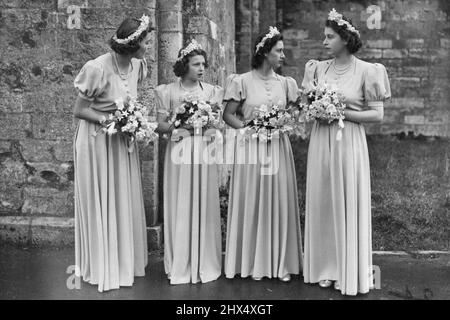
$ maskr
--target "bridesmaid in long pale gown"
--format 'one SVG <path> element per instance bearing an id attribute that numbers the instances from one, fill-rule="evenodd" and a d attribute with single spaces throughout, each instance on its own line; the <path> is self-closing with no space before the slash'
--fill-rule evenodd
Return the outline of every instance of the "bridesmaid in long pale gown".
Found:
<path id="1" fill-rule="evenodd" d="M 331 124 L 315 122 L 312 129 L 309 146 L 307 168 L 304 279 L 305 283 L 318 283 L 322 287 L 330 287 L 334 280 L 334 288 L 346 295 L 355 295 L 359 293 L 366 293 L 373 287 L 371 231 L 371 198 L 369 156 L 363 123 L 378 122 L 383 119 L 383 102 L 390 97 L 390 85 L 385 67 L 379 63 L 374 64 L 362 61 L 354 56 L 361 46 L 359 33 L 349 20 L 332 10 L 326 23 L 324 45 L 335 58 L 322 62 L 311 60 L 306 64 L 305 75 L 302 86 L 308 90 L 313 82 L 336 84 L 347 107 L 341 141 L 335 140 L 339 127 L 335 121 Z"/>
<path id="2" fill-rule="evenodd" d="M 165 271 L 171 284 L 204 283 L 216 280 L 221 274 L 222 261 L 218 172 L 217 164 L 210 158 L 204 158 L 201 154 L 204 149 L 208 148 L 213 141 L 203 141 L 201 136 L 188 136 L 179 141 L 172 141 L 171 137 L 175 126 L 167 121 L 174 111 L 188 99 L 195 98 L 212 103 L 221 103 L 223 92 L 222 88 L 201 81 L 207 64 L 207 54 L 196 41 L 192 40 L 190 44 L 179 52 L 178 59 L 174 66 L 174 73 L 179 79 L 173 83 L 160 85 L 155 90 L 156 96 L 159 127 L 156 131 L 170 135 L 165 154 L 164 165 L 164 184 L 163 188 L 164 206 L 164 261 Z M 177 158 L 180 150 L 189 153 L 187 157 Z M 192 132 L 191 127 L 187 126 L 185 132 Z"/>
<path id="3" fill-rule="evenodd" d="M 99 132 L 108 115 L 116 110 L 115 100 L 119 98 L 125 100 L 127 96 L 137 96 L 137 84 L 142 82 L 147 73 L 147 65 L 144 56 L 146 49 L 150 42 L 149 16 L 144 16 L 140 19 L 126 18 L 110 41 L 112 51 L 87 62 L 76 77 L 74 84 L 78 91 L 78 95 L 73 113 L 79 120 L 74 144 L 75 190 L 75 247 L 76 275 L 82 277 L 84 281 L 97 285 L 100 292 L 132 285 L 136 276 L 144 276 L 148 257 L 145 218 L 138 151 L 129 152 L 129 138 L 120 134 L 107 135 Z"/>
<path id="4" fill-rule="evenodd" d="M 243 146 L 237 134 L 234 155 L 235 162 L 231 175 L 228 212 L 225 270 L 226 278 L 233 278 L 237 273 L 242 277 L 250 276 L 257 281 L 264 277 L 277 278 L 283 281 L 290 281 L 292 274 L 299 274 L 302 266 L 302 248 L 295 166 L 289 136 L 281 133 L 279 138 L 267 143 L 255 140 L 249 140 Z M 229 76 L 223 100 L 227 102 L 224 113 L 224 121 L 235 129 L 242 129 L 248 120 L 254 119 L 253 111 L 264 104 L 270 106 L 276 104 L 283 109 L 288 102 L 297 100 L 298 88 L 294 79 L 278 75 L 274 70 L 280 67 L 284 59 L 282 36 L 277 29 L 271 27 L 269 33 L 259 36 L 255 47 L 251 71 L 243 74 Z M 273 166 L 279 170 L 265 170 L 270 163 L 261 154 L 272 155 L 277 164 Z"/>

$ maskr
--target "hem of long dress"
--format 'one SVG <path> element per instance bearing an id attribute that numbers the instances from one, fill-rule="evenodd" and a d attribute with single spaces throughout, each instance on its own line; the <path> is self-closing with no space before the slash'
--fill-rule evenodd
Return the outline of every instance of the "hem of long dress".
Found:
<path id="1" fill-rule="evenodd" d="M 225 277 L 229 279 L 232 279 L 236 277 L 236 276 L 240 276 L 242 278 L 247 278 L 251 276 L 255 277 L 268 278 L 270 279 L 275 278 L 282 278 L 288 275 L 300 275 L 300 272 L 288 272 L 284 275 L 280 277 L 279 276 L 269 275 L 261 275 L 249 273 L 248 274 L 244 274 L 237 272 L 238 273 L 230 274 L 225 274 Z"/>
<path id="2" fill-rule="evenodd" d="M 221 273 L 219 273 L 215 275 L 210 277 L 204 278 L 200 278 L 200 280 L 196 281 L 192 281 L 192 279 L 186 280 L 181 279 L 179 280 L 174 280 L 169 276 L 168 275 L 168 279 L 171 285 L 187 284 L 191 284 L 206 283 L 214 281 L 218 279 L 221 275 Z"/>
<path id="3" fill-rule="evenodd" d="M 83 282 L 87 283 L 91 285 L 98 286 L 98 290 L 99 292 L 103 292 L 107 291 L 116 290 L 120 289 L 120 287 L 132 287 L 134 283 L 134 280 L 131 284 L 127 283 L 125 284 L 120 282 L 118 286 L 112 286 L 107 289 L 103 288 L 100 288 L 98 281 L 90 280 L 86 280 L 82 277 Z"/>
<path id="4" fill-rule="evenodd" d="M 375 288 L 373 286 L 366 291 L 359 291 L 359 290 L 355 293 L 349 293 L 342 291 L 344 290 L 336 290 L 339 291 L 343 295 L 352 296 L 356 296 L 359 294 L 367 294 L 372 290 Z M 322 280 L 316 281 L 314 281 L 304 280 L 304 283 L 309 284 L 317 284 Z M 332 278 L 322 279 L 325 280 L 336 281 L 338 280 L 334 279 L 331 277 Z"/>

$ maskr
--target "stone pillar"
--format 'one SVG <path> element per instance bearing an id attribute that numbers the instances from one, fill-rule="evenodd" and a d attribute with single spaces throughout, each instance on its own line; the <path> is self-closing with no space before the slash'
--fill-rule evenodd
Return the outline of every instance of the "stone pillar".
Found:
<path id="1" fill-rule="evenodd" d="M 279 26 L 280 22 L 279 16 L 280 10 L 277 0 L 264 0 L 264 2 L 260 0 L 236 0 L 235 4 L 236 22 L 236 62 L 237 72 L 240 73 L 248 71 L 251 67 L 252 52 L 254 44 L 258 35 L 268 29 L 269 26 Z"/>
<path id="2" fill-rule="evenodd" d="M 157 0 L 158 23 L 158 84 L 169 83 L 175 80 L 176 78 L 173 72 L 172 67 L 177 57 L 179 49 L 183 46 L 182 5 L 182 0 Z M 158 159 L 154 169 L 155 185 L 157 185 L 159 190 L 157 194 L 158 200 L 158 213 L 157 222 L 160 223 L 163 221 L 163 180 L 164 154 L 167 141 L 163 139 L 159 139 L 159 144 L 158 152 L 154 154 Z"/>

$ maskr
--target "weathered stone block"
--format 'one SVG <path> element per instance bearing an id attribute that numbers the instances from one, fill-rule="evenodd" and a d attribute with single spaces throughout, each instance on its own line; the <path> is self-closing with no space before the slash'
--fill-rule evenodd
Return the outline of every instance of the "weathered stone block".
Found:
<path id="1" fill-rule="evenodd" d="M 25 139 L 20 142 L 22 149 L 22 154 L 23 158 L 27 161 L 36 162 L 49 162 L 53 161 L 52 149 L 54 148 L 56 142 L 51 141 L 31 139 Z"/>
<path id="2" fill-rule="evenodd" d="M 73 191 L 64 191 L 52 188 L 43 188 L 27 187 L 24 191 L 24 202 L 21 213 L 35 215 L 49 215 L 68 216 L 73 215 L 74 206 L 73 201 Z"/>
<path id="3" fill-rule="evenodd" d="M 420 124 L 424 124 L 425 122 L 425 117 L 421 115 L 409 115 L 404 117 L 404 123 L 407 124 L 411 124 L 415 125 Z"/>
<path id="4" fill-rule="evenodd" d="M 35 113 L 32 120 L 33 124 L 33 136 L 38 139 L 47 139 L 52 140 L 63 139 L 68 140 L 72 139 L 74 135 L 75 129 L 74 119 L 72 114 L 50 113 L 43 113 L 41 114 Z"/>
<path id="5" fill-rule="evenodd" d="M 6 183 L 2 182 L 0 185 L 0 213 L 12 213 L 17 214 L 22 206 L 23 205 L 22 188 L 10 183 Z"/>
<path id="6" fill-rule="evenodd" d="M 441 38 L 440 40 L 440 44 L 441 48 L 449 50 L 450 48 L 450 38 Z"/>
<path id="7" fill-rule="evenodd" d="M 31 244 L 35 246 L 64 246 L 73 245 L 75 237 L 74 234 L 74 218 L 39 217 L 33 217 L 31 225 Z"/>
<path id="8" fill-rule="evenodd" d="M 400 59 L 405 57 L 408 55 L 408 51 L 403 49 L 402 50 L 396 49 L 386 49 L 384 50 L 383 51 L 383 58 L 388 59 Z"/>
<path id="9" fill-rule="evenodd" d="M 376 40 L 367 40 L 366 44 L 368 48 L 375 49 L 391 49 L 393 44 L 392 40 L 390 39 L 378 39 Z"/>
<path id="10" fill-rule="evenodd" d="M 31 132 L 31 116 L 28 114 L 0 114 L 0 137 L 5 140 L 12 139 L 24 139 L 29 136 L 30 136 Z"/>
<path id="11" fill-rule="evenodd" d="M 26 182 L 29 174 L 29 170 L 22 161 L 11 158 L 8 158 L 0 163 L 0 181 L 4 183 L 13 184 L 21 184 Z"/>
<path id="12" fill-rule="evenodd" d="M 28 183 L 42 184 L 55 187 L 56 188 L 67 183 L 72 180 L 73 170 L 73 163 L 66 163 L 60 164 L 48 162 L 39 163 L 29 162 L 26 164 L 33 170 L 33 174 L 27 178 Z"/>
<path id="13" fill-rule="evenodd" d="M 371 49 L 363 48 L 358 55 L 361 59 L 381 59 L 383 55 L 383 51 L 380 49 Z"/>
<path id="14" fill-rule="evenodd" d="M 11 143 L 8 141 L 4 141 L 0 140 L 0 155 L 7 153 L 10 153 L 11 151 Z"/>
<path id="15" fill-rule="evenodd" d="M 30 233 L 31 217 L 26 217 L 7 216 L 3 217 L 0 217 L 0 240 L 5 243 L 23 244 L 27 244 L 30 240 Z"/>

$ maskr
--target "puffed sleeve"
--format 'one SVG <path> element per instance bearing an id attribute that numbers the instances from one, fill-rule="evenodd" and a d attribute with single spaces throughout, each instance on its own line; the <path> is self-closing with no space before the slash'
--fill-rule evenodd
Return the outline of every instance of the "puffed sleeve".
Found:
<path id="1" fill-rule="evenodd" d="M 231 75 L 227 77 L 224 93 L 223 101 L 228 101 L 232 100 L 240 102 L 246 99 L 246 93 L 245 88 L 243 85 L 242 77 L 240 75 L 236 74 L 231 74 Z"/>
<path id="2" fill-rule="evenodd" d="M 217 85 L 214 85 L 211 91 L 210 97 L 209 100 L 210 103 L 215 104 L 215 103 L 222 104 L 224 93 L 224 92 L 223 88 Z"/>
<path id="3" fill-rule="evenodd" d="M 140 60 L 140 67 L 139 72 L 138 83 L 141 83 L 147 76 L 148 70 L 147 66 L 147 62 L 145 58 L 144 58 Z"/>
<path id="4" fill-rule="evenodd" d="M 157 113 L 162 115 L 169 116 L 170 114 L 170 90 L 168 85 L 163 84 L 158 86 L 155 89 L 155 93 L 156 103 Z"/>
<path id="5" fill-rule="evenodd" d="M 299 92 L 299 89 L 297 83 L 295 79 L 291 77 L 286 77 L 287 89 L 287 96 L 288 102 L 294 102 L 297 100 Z"/>
<path id="6" fill-rule="evenodd" d="M 382 107 L 384 102 L 391 97 L 391 91 L 388 76 L 386 69 L 383 65 L 378 63 L 368 65 L 365 75 L 364 82 L 364 90 L 365 100 L 369 107 Z"/>
<path id="7" fill-rule="evenodd" d="M 90 60 L 83 66 L 79 73 L 76 77 L 74 81 L 74 87 L 79 91 L 79 96 L 87 100 L 92 101 L 103 92 L 106 85 L 106 81 L 102 65 L 98 62 L 94 60 Z"/>
<path id="8" fill-rule="evenodd" d="M 317 70 L 319 62 L 320 61 L 314 60 L 310 60 L 305 64 L 305 68 L 304 77 L 301 86 L 302 88 L 306 90 L 310 90 L 312 87 L 314 83 L 317 78 Z"/>

